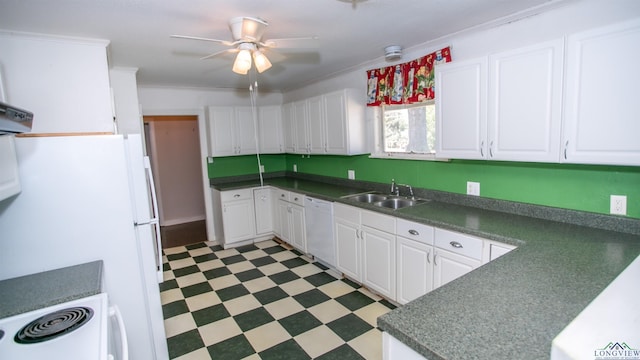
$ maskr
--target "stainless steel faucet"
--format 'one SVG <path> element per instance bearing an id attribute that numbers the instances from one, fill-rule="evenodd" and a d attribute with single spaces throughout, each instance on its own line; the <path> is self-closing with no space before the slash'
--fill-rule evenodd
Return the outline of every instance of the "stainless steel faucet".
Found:
<path id="1" fill-rule="evenodd" d="M 395 195 L 398 196 L 399 196 L 399 189 L 395 181 L 395 179 L 392 179 L 390 193 Z"/>

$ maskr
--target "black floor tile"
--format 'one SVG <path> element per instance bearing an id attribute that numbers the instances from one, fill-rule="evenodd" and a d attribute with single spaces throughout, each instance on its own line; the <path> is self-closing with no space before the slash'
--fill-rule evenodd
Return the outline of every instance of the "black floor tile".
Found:
<path id="1" fill-rule="evenodd" d="M 316 262 L 312 263 L 316 266 L 322 270 L 325 271 L 329 269 L 329 267 L 324 265 L 324 264 L 321 263 L 316 261 Z"/>
<path id="2" fill-rule="evenodd" d="M 347 344 L 345 344 L 324 354 L 314 359 L 318 360 L 361 360 L 366 359 L 363 357 Z"/>
<path id="3" fill-rule="evenodd" d="M 321 272 L 316 274 L 305 277 L 305 280 L 317 287 L 321 286 L 334 281 L 338 280 L 334 277 L 325 272 Z"/>
<path id="4" fill-rule="evenodd" d="M 230 270 L 229 270 L 225 267 L 219 267 L 221 268 L 216 268 L 208 270 L 203 272 L 203 275 L 209 280 L 220 277 L 232 274 Z"/>
<path id="5" fill-rule="evenodd" d="M 263 305 L 265 305 L 290 296 L 286 292 L 279 287 L 273 287 L 268 289 L 267 289 L 254 293 L 253 296 Z"/>
<path id="6" fill-rule="evenodd" d="M 266 309 L 260 307 L 235 316 L 234 315 L 234 319 L 242 331 L 245 332 L 257 327 L 273 321 L 275 320 L 269 313 Z"/>
<path id="7" fill-rule="evenodd" d="M 211 253 L 212 254 L 206 254 L 194 257 L 193 258 L 196 263 L 200 263 L 217 259 L 217 257 L 215 254 Z"/>
<path id="8" fill-rule="evenodd" d="M 178 285 L 176 280 L 174 279 L 170 279 L 172 280 L 167 280 L 159 284 L 159 287 L 161 292 L 172 289 L 178 288 Z"/>
<path id="9" fill-rule="evenodd" d="M 355 289 L 359 289 L 361 286 L 361 285 L 349 279 L 345 278 L 344 278 L 341 280 Z"/>
<path id="10" fill-rule="evenodd" d="M 286 341 L 263 351 L 258 354 L 262 360 L 306 360 L 311 359 L 307 353 L 292 339 Z"/>
<path id="11" fill-rule="evenodd" d="M 192 312 L 193 318 L 197 326 L 202 326 L 231 316 L 223 304 L 217 304 L 212 306 Z"/>
<path id="12" fill-rule="evenodd" d="M 190 257 L 190 255 L 187 251 L 175 254 L 172 254 L 166 255 L 168 261 L 173 261 L 188 258 Z"/>
<path id="13" fill-rule="evenodd" d="M 278 262 L 276 260 L 269 256 L 265 256 L 265 257 L 258 258 L 250 260 L 250 261 L 254 266 L 258 267 Z"/>
<path id="14" fill-rule="evenodd" d="M 185 246 L 186 249 L 191 250 L 197 249 L 205 247 L 207 247 L 205 243 L 201 242 L 200 243 L 190 244 Z"/>
<path id="15" fill-rule="evenodd" d="M 392 310 L 397 308 L 398 307 L 387 300 L 385 299 L 383 299 L 378 302 L 383 305 Z"/>
<path id="16" fill-rule="evenodd" d="M 358 291 L 354 291 L 338 297 L 335 300 L 350 310 L 354 311 L 359 309 L 376 301 L 362 293 Z"/>
<path id="17" fill-rule="evenodd" d="M 303 253 L 296 249 L 293 249 L 290 251 L 298 256 L 302 256 L 303 254 Z"/>
<path id="18" fill-rule="evenodd" d="M 262 249 L 264 251 L 268 254 L 274 254 L 280 252 L 286 251 L 287 250 L 283 247 L 279 245 L 277 245 L 275 246 Z"/>
<path id="19" fill-rule="evenodd" d="M 232 286 L 222 289 L 216 290 L 216 293 L 222 302 L 227 301 L 250 293 L 241 283 L 237 285 Z"/>
<path id="20" fill-rule="evenodd" d="M 258 250 L 260 249 L 256 246 L 252 244 L 249 245 L 247 245 L 234 248 L 239 252 L 241 253 L 248 252 L 256 250 Z"/>
<path id="21" fill-rule="evenodd" d="M 204 293 L 213 291 L 212 287 L 211 286 L 208 282 L 204 282 L 192 285 L 181 288 L 184 297 L 186 298 Z"/>
<path id="22" fill-rule="evenodd" d="M 163 272 L 171 270 L 171 268 L 168 262 L 164 262 L 166 263 L 163 263 Z"/>
<path id="23" fill-rule="evenodd" d="M 212 359 L 237 360 L 242 359 L 255 353 L 255 351 L 249 342 L 243 334 L 241 334 L 234 337 L 207 347 L 207 349 Z"/>
<path id="24" fill-rule="evenodd" d="M 330 297 L 324 294 L 321 290 L 313 289 L 306 292 L 293 296 L 294 299 L 304 307 L 307 308 L 314 306 L 330 299 Z"/>
<path id="25" fill-rule="evenodd" d="M 281 262 L 283 265 L 291 269 L 292 268 L 293 268 L 304 265 L 309 264 L 307 261 L 299 257 L 297 257 L 295 258 L 289 259 Z"/>
<path id="26" fill-rule="evenodd" d="M 197 265 L 193 265 L 189 266 L 173 270 L 174 275 L 176 278 L 200 272 L 200 270 Z"/>
<path id="27" fill-rule="evenodd" d="M 305 310 L 297 313 L 278 320 L 279 322 L 292 337 L 294 337 L 307 331 L 322 325 L 322 322 L 315 318 L 312 314 Z"/>
<path id="28" fill-rule="evenodd" d="M 295 280 L 300 278 L 298 275 L 293 272 L 289 270 L 287 270 L 282 272 L 270 275 L 269 274 L 269 278 L 277 284 L 280 285 L 287 282 Z"/>
<path id="29" fill-rule="evenodd" d="M 222 258 L 221 260 L 225 265 L 229 265 L 240 262 L 246 261 L 246 258 L 243 256 L 239 254 L 238 255 L 228 256 L 230 257 Z"/>
<path id="30" fill-rule="evenodd" d="M 235 275 L 241 282 L 245 282 L 251 280 L 261 277 L 265 276 L 262 272 L 257 269 L 252 269 L 250 270 L 245 271 L 235 274 Z"/>
<path id="31" fill-rule="evenodd" d="M 224 248 L 220 245 L 213 245 L 215 246 L 210 246 L 210 249 L 215 252 L 218 251 L 224 250 Z"/>
<path id="32" fill-rule="evenodd" d="M 359 336 L 374 328 L 368 323 L 352 313 L 346 315 L 325 325 L 328 327 L 346 342 L 347 342 Z"/>
<path id="33" fill-rule="evenodd" d="M 195 329 L 174 336 L 167 339 L 167 344 L 169 352 L 169 356 L 171 359 L 175 358 L 204 347 L 204 344 L 200 335 L 197 329 Z"/>
<path id="34" fill-rule="evenodd" d="M 162 306 L 163 311 L 164 319 L 167 319 L 177 315 L 183 314 L 189 312 L 188 306 L 184 300 L 180 300 L 173 302 L 169 303 Z"/>

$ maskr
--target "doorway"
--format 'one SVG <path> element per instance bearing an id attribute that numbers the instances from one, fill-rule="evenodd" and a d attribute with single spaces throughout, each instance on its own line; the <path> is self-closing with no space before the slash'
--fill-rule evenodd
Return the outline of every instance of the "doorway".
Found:
<path id="1" fill-rule="evenodd" d="M 198 121 L 198 117 L 194 115 L 171 115 L 167 116 L 143 116 L 147 150 L 155 176 L 158 199 L 159 215 L 163 248 L 178 246 L 205 241 L 207 240 L 206 232 L 204 195 L 202 185 L 202 175 Z"/>

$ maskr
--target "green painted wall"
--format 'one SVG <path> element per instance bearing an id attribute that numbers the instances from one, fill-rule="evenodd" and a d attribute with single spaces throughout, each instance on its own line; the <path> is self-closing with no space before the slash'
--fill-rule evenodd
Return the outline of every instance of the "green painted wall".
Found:
<path id="1" fill-rule="evenodd" d="M 481 196 L 491 198 L 585 211 L 609 214 L 609 195 L 614 194 L 627 196 L 627 213 L 629 217 L 640 218 L 640 167 L 603 166 L 483 161 L 454 160 L 446 162 L 388 159 L 371 159 L 368 155 L 354 156 L 329 156 L 313 155 L 307 158 L 300 155 L 289 154 L 285 155 L 261 155 L 266 172 L 287 170 L 292 171 L 295 163 L 298 168 L 298 172 L 343 178 L 347 178 L 347 169 L 355 169 L 356 179 L 390 184 L 391 179 L 417 187 L 466 194 L 466 181 L 481 182 Z M 255 173 L 257 168 L 255 156 L 216 158 L 214 164 L 209 164 L 209 174 L 211 178 Z"/>

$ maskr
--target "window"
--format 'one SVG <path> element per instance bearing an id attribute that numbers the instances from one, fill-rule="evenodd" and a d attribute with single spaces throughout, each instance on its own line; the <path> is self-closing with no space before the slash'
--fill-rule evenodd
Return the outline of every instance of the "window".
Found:
<path id="1" fill-rule="evenodd" d="M 386 106 L 382 107 L 381 131 L 382 140 L 380 146 L 382 151 L 389 156 L 396 154 L 435 155 L 435 104 L 432 102 L 415 105 L 393 106 Z"/>

